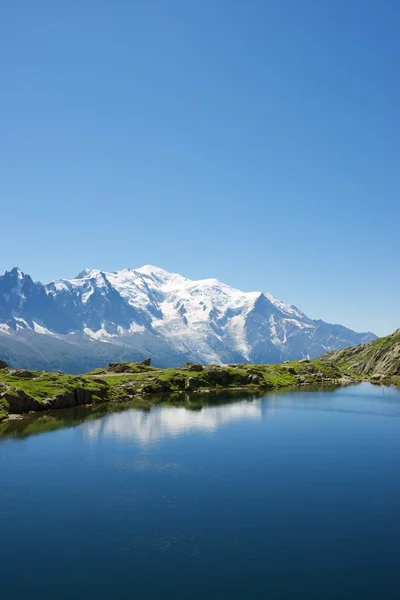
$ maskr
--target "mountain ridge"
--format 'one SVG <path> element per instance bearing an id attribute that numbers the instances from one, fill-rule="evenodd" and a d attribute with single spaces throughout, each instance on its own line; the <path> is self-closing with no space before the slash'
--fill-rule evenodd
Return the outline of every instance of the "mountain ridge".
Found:
<path id="1" fill-rule="evenodd" d="M 400 381 L 400 328 L 390 335 L 373 340 L 369 343 L 334 351 L 327 354 L 320 358 L 327 364 L 331 364 L 352 375 L 366 376 L 371 377 L 377 380 L 391 378 L 395 378 Z"/>
<path id="2" fill-rule="evenodd" d="M 44 284 L 35 281 L 16 266 L 0 277 L 0 357 L 17 367 L 30 368 L 32 359 L 36 368 L 82 371 L 111 361 L 136 360 L 150 356 L 160 366 L 178 366 L 187 361 L 211 363 L 279 362 L 283 360 L 318 356 L 327 351 L 370 341 L 376 337 L 371 332 L 357 333 L 345 327 L 310 319 L 295 306 L 283 303 L 268 292 L 243 292 L 213 278 L 193 280 L 152 265 L 145 265 L 137 269 L 126 268 L 111 272 L 85 268 L 73 280 L 60 279 Z M 87 357 L 78 366 L 73 355 L 83 353 Z"/>

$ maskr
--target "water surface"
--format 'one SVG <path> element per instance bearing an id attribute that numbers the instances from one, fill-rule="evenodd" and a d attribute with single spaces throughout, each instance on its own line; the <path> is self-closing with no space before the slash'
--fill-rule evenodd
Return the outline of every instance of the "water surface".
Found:
<path id="1" fill-rule="evenodd" d="M 0 560 L 2 597 L 8 600 L 35 599 L 198 599 L 370 599 L 400 598 L 400 520 L 397 513 L 400 502 L 400 392 L 394 388 L 363 385 L 328 390 L 293 391 L 254 396 L 211 396 L 204 407 L 197 396 L 186 400 L 186 407 L 162 406 L 147 411 L 130 409 L 118 411 L 76 409 L 35 416 L 0 428 Z"/>

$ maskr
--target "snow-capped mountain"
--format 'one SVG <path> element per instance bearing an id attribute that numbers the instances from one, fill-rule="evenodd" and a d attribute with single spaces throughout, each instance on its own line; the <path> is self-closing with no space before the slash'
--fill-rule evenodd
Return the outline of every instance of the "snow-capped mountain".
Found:
<path id="1" fill-rule="evenodd" d="M 0 277 L 0 357 L 14 366 L 52 369 L 79 372 L 116 360 L 136 360 L 150 355 L 159 366 L 177 366 L 187 361 L 222 363 L 237 362 L 276 362 L 308 356 L 315 357 L 327 351 L 370 341 L 376 337 L 371 333 L 357 333 L 344 327 L 310 319 L 295 306 L 284 304 L 268 293 L 255 292 L 245 293 L 213 279 L 194 281 L 154 266 L 147 265 L 138 269 L 125 269 L 111 273 L 87 269 L 71 280 L 56 280 L 43 286 L 16 267 Z"/>

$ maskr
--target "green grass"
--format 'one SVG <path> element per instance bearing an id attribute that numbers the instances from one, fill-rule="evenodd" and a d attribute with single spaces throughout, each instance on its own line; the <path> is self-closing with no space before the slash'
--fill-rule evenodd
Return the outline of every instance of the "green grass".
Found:
<path id="1" fill-rule="evenodd" d="M 101 375 L 100 381 L 104 382 L 109 386 L 117 386 L 132 382 L 137 382 L 139 383 L 148 379 L 148 375 L 143 373 L 137 374 L 111 375 Z M 93 380 L 96 381 L 96 379 Z"/>
<path id="2" fill-rule="evenodd" d="M 91 377 L 87 376 L 75 376 L 62 374 L 43 372 L 35 372 L 36 377 L 32 379 L 17 377 L 11 374 L 0 374 L 0 381 L 12 388 L 20 389 L 36 400 L 40 402 L 47 398 L 53 397 L 61 393 L 67 392 L 76 389 L 83 388 L 88 390 L 101 392 L 104 384 L 99 383 Z"/>
<path id="3" fill-rule="evenodd" d="M 95 369 L 87 373 L 87 375 L 106 375 L 110 373 L 134 373 L 146 373 L 159 370 L 157 367 L 146 365 L 140 363 L 124 362 L 122 363 L 113 363 L 113 367 L 109 366 Z"/>
<path id="4" fill-rule="evenodd" d="M 189 390 L 193 391 L 227 389 L 268 389 L 288 387 L 303 383 L 318 383 L 324 380 L 340 378 L 340 373 L 336 367 L 317 360 L 304 362 L 292 362 L 281 365 L 248 365 L 228 366 L 210 365 L 199 371 L 193 371 L 183 368 L 173 368 L 163 369 L 132 363 L 123 363 L 102 369 L 96 369 L 84 375 L 79 376 L 37 371 L 31 371 L 28 377 L 8 369 L 0 370 L 0 391 L 6 390 L 8 394 L 17 396 L 20 389 L 28 396 L 42 404 L 49 398 L 78 389 L 91 391 L 91 403 L 102 404 L 107 401 L 122 403 L 129 399 L 133 400 L 136 405 L 148 405 L 159 401 L 160 393 L 168 392 L 176 395 L 180 403 L 185 401 L 182 397 L 182 392 Z M 4 419 L 8 411 L 8 407 L 4 400 L 0 404 L 0 420 Z M 153 394 L 151 401 L 140 393 Z"/>

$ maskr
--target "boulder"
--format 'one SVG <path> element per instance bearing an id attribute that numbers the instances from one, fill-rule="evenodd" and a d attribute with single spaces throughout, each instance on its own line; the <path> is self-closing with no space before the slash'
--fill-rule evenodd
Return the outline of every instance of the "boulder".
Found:
<path id="1" fill-rule="evenodd" d="M 229 371 L 224 369 L 216 368 L 212 367 L 212 368 L 207 369 L 207 380 L 213 385 L 228 386 L 230 382 L 231 377 Z"/>
<path id="2" fill-rule="evenodd" d="M 204 370 L 204 366 L 200 364 L 194 363 L 186 363 L 182 368 L 189 371 L 202 371 Z"/>
<path id="3" fill-rule="evenodd" d="M 160 380 L 156 378 L 148 382 L 143 384 L 139 389 L 138 387 L 137 393 L 142 394 L 153 394 L 162 393 L 170 391 L 170 385 L 166 382 Z"/>
<path id="4" fill-rule="evenodd" d="M 34 379 L 38 377 L 38 375 L 28 370 L 22 369 L 15 369 L 10 372 L 11 375 L 16 377 L 30 379 Z"/>
<path id="5" fill-rule="evenodd" d="M 385 378 L 384 374 L 376 373 L 372 375 L 371 378 L 372 381 L 378 381 Z"/>
<path id="6" fill-rule="evenodd" d="M 199 388 L 204 384 L 204 380 L 202 378 L 193 376 L 188 378 L 185 383 L 185 389 L 189 391 L 190 390 L 198 389 Z"/>

